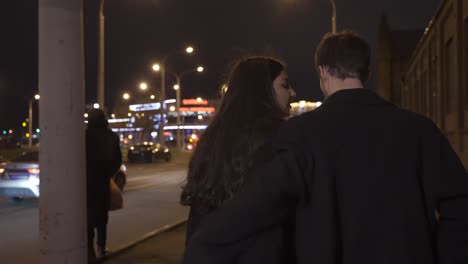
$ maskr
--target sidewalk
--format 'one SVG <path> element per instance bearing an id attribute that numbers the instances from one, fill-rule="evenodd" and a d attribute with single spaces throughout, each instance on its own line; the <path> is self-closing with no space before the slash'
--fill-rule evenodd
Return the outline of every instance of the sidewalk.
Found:
<path id="1" fill-rule="evenodd" d="M 186 223 L 176 228 L 163 233 L 161 233 L 130 248 L 116 255 L 112 256 L 99 263 L 108 264 L 176 264 L 180 264 L 184 248 L 186 228 Z"/>

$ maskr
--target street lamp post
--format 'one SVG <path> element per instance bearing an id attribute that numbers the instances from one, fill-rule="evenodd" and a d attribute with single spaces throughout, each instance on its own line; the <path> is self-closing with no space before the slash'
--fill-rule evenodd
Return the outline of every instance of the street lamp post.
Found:
<path id="1" fill-rule="evenodd" d="M 331 17 L 332 25 L 332 33 L 336 33 L 336 5 L 335 0 L 330 0 L 332 7 L 332 19 Z"/>
<path id="2" fill-rule="evenodd" d="M 105 71 L 104 58 L 105 46 L 104 41 L 105 27 L 104 4 L 104 0 L 100 0 L 99 17 L 99 25 L 98 48 L 99 46 L 98 67 L 98 103 L 104 111 L 106 111 L 105 102 L 105 90 L 104 92 L 105 86 L 105 82 L 104 77 Z"/>
<path id="3" fill-rule="evenodd" d="M 180 151 L 182 147 L 181 132 L 180 128 L 181 130 L 180 107 L 181 103 L 180 84 L 180 76 L 176 75 L 176 85 L 174 85 L 174 89 L 176 90 L 176 107 L 177 117 L 176 122 L 177 126 L 176 135 L 177 147 Z"/>
<path id="4" fill-rule="evenodd" d="M 29 115 L 29 119 L 28 134 L 29 132 L 28 145 L 30 147 L 32 147 L 32 143 L 33 137 L 32 139 L 33 131 L 33 99 L 30 99 L 29 102 L 29 109 L 28 113 Z M 40 97 L 37 93 L 34 98 L 35 100 L 39 100 L 40 98 Z"/>
<path id="5" fill-rule="evenodd" d="M 161 83 L 160 104 L 160 114 L 161 120 L 159 125 L 158 134 L 159 142 L 162 147 L 166 146 L 165 145 L 164 138 L 164 128 L 165 124 L 164 113 L 165 115 L 164 103 L 166 95 L 165 79 L 166 71 L 166 62 L 169 56 L 170 55 L 167 55 L 162 59 L 161 64 L 155 64 L 151 67 L 155 72 L 159 71 L 161 72 Z M 194 52 L 194 48 L 190 46 L 185 49 L 185 53 L 191 54 Z"/>
<path id="6" fill-rule="evenodd" d="M 176 80 L 176 85 L 174 85 L 174 90 L 176 90 L 176 107 L 177 117 L 176 122 L 177 126 L 176 135 L 177 147 L 180 151 L 182 149 L 182 145 L 181 126 L 181 115 L 180 111 L 181 99 L 181 79 L 183 75 L 196 71 L 200 73 L 204 71 L 204 67 L 200 66 L 195 70 L 191 70 L 185 71 L 179 74 L 173 74 Z"/>

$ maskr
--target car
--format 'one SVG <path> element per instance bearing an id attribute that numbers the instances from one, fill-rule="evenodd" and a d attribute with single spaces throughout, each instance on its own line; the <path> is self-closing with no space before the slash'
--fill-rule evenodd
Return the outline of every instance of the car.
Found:
<path id="1" fill-rule="evenodd" d="M 8 162 L 3 163 L 0 167 L 0 196 L 8 197 L 18 201 L 24 198 L 38 198 L 40 195 L 39 189 L 40 179 L 39 156 L 38 151 L 33 151 L 29 152 L 25 152 L 19 157 Z M 125 184 L 126 184 L 127 172 L 125 165 L 122 165 L 117 173 L 113 177 L 118 187 L 123 191 Z"/>
<path id="2" fill-rule="evenodd" d="M 131 146 L 127 154 L 128 162 L 132 163 L 137 161 L 152 162 L 155 160 L 164 160 L 168 162 L 171 161 L 172 155 L 168 147 L 162 147 L 159 143 L 157 144 L 145 142 L 146 143 Z"/>

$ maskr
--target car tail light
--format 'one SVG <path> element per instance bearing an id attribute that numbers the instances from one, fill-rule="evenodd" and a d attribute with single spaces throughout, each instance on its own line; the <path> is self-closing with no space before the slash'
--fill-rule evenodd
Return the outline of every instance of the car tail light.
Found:
<path id="1" fill-rule="evenodd" d="M 34 175 L 30 175 L 29 180 L 29 181 L 35 185 L 39 186 L 40 182 L 39 174 L 32 174 Z"/>
<path id="2" fill-rule="evenodd" d="M 34 168 L 26 170 L 29 172 L 27 173 L 34 174 L 39 174 L 40 173 L 40 169 L 38 168 Z"/>

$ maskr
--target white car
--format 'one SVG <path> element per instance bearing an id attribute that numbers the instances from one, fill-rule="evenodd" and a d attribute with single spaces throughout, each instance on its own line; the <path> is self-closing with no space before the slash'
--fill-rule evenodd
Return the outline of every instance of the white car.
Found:
<path id="1" fill-rule="evenodd" d="M 20 199 L 28 197 L 39 197 L 39 171 L 40 173 L 38 158 L 38 152 L 27 152 L 10 162 L 6 162 L 0 169 L 0 195 L 2 196 L 11 197 L 15 199 Z"/>
<path id="2" fill-rule="evenodd" d="M 38 151 L 26 152 L 19 157 L 9 162 L 3 163 L 0 167 L 0 196 L 10 197 L 16 200 L 20 200 L 24 198 L 38 198 L 40 194 L 39 186 L 40 182 L 40 170 L 39 166 Z M 113 176 L 116 183 L 122 191 L 126 183 L 126 179 L 127 175 L 126 168 L 123 164 L 119 171 Z"/>

